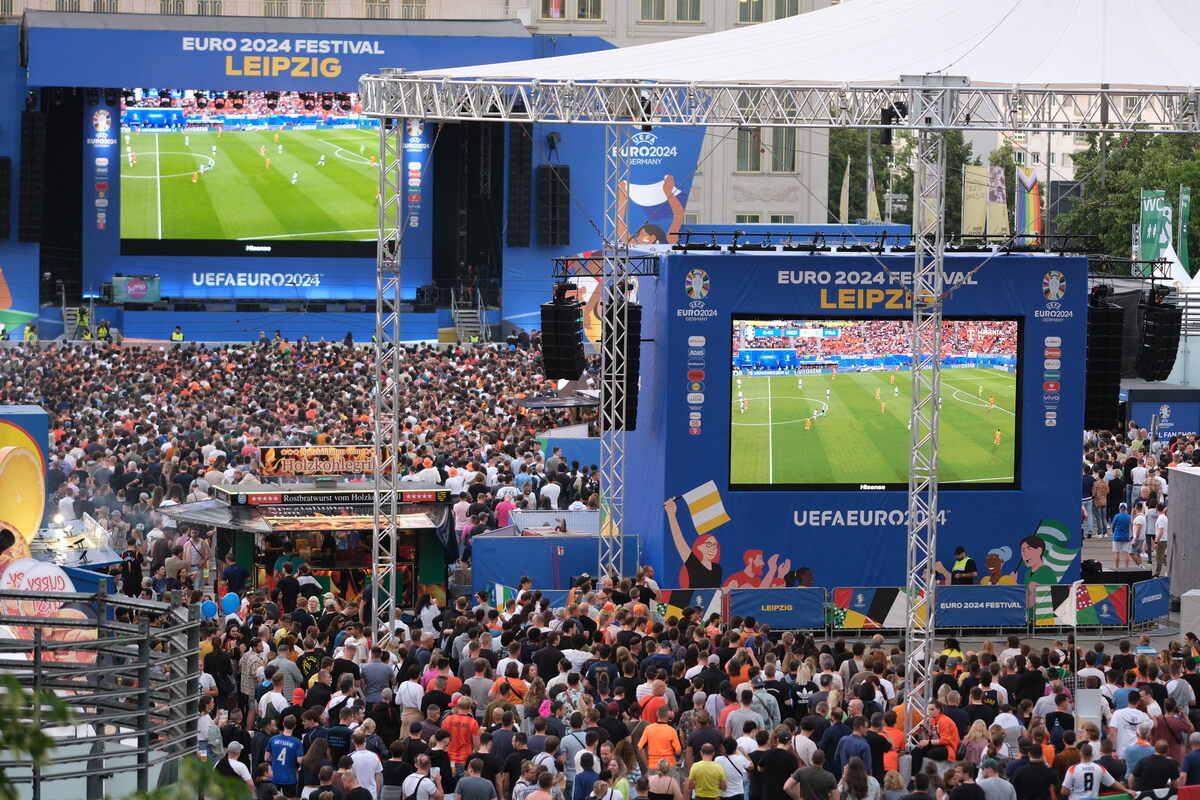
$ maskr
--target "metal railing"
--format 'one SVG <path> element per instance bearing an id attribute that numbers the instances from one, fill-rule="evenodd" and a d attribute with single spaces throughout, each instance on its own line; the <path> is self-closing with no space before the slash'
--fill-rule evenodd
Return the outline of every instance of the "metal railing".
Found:
<path id="1" fill-rule="evenodd" d="M 420 20 L 491 20 L 518 19 L 530 25 L 531 13 L 528 7 L 508 7 L 502 3 L 467 3 L 415 2 L 400 0 L 0 0 L 0 13 L 6 16 L 19 15 L 28 10 L 106 13 L 130 13 L 180 15 L 203 15 L 249 17 L 279 17 Z"/>
<path id="2" fill-rule="evenodd" d="M 24 688 L 57 694 L 69 707 L 73 725 L 47 731 L 58 741 L 42 766 L 5 753 L 0 768 L 16 785 L 27 784 L 34 800 L 44 796 L 101 797 L 148 789 L 176 781 L 180 758 L 197 751 L 200 616 L 198 608 L 182 606 L 178 599 L 166 604 L 104 593 L 102 584 L 98 594 L 0 591 L 0 674 L 14 677 Z M 40 707 L 34 705 L 21 711 L 23 723 L 39 727 Z"/>

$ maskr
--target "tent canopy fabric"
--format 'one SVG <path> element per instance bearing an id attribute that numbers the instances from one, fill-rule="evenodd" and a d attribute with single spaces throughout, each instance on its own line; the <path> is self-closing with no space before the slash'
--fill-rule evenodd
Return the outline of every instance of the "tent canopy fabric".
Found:
<path id="1" fill-rule="evenodd" d="M 954 0 L 858 0 L 769 23 L 739 27 L 711 34 L 594 53 L 413 73 L 417 76 L 494 81 L 592 82 L 638 80 L 653 83 L 893 86 L 901 75 L 945 74 L 969 77 L 973 85 L 1060 89 L 1094 89 L 1106 85 L 1114 89 L 1186 89 L 1200 83 L 1200 0 L 993 0 L 983 3 Z"/>

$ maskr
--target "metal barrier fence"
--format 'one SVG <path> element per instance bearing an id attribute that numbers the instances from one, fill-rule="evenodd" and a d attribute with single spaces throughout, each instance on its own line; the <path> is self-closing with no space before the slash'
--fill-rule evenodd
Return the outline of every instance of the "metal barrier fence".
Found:
<path id="1" fill-rule="evenodd" d="M 42 796 L 95 798 L 130 794 L 177 781 L 181 757 L 197 752 L 200 611 L 194 607 L 132 599 L 123 595 L 13 591 L 0 592 L 0 674 L 14 677 L 24 688 L 57 694 L 71 711 L 72 725 L 45 731 L 58 741 L 44 766 L 13 758 L 12 752 L 1 753 L 0 767 L 24 795 L 39 800 Z M 40 728 L 41 707 L 27 707 L 20 712 L 23 724 Z"/>

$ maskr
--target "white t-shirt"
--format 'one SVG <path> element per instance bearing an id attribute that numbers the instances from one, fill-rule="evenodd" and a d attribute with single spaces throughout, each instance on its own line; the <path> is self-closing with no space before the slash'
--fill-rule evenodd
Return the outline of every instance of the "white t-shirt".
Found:
<path id="1" fill-rule="evenodd" d="M 1100 788 L 1110 786 L 1115 782 L 1113 778 L 1103 766 L 1089 761 L 1085 761 L 1074 764 L 1068 768 L 1062 785 L 1070 791 L 1069 800 L 1089 800 L 1098 796 Z"/>
<path id="2" fill-rule="evenodd" d="M 561 492 L 561 487 L 556 482 L 549 482 L 540 489 L 541 497 L 550 499 L 550 504 L 552 509 L 557 509 L 559 496 Z"/>
<path id="3" fill-rule="evenodd" d="M 350 755 L 353 762 L 353 770 L 358 780 L 359 784 L 370 792 L 373 798 L 377 796 L 377 783 L 376 776 L 383 772 L 382 764 L 377 754 L 371 751 L 365 750 L 354 750 Z"/>
<path id="4" fill-rule="evenodd" d="M 1156 520 L 1155 529 L 1155 542 L 1160 542 L 1164 543 L 1168 542 L 1168 517 L 1164 514 L 1160 514 Z"/>
<path id="5" fill-rule="evenodd" d="M 792 747 L 803 767 L 812 765 L 812 757 L 817 748 L 816 744 L 808 737 L 803 735 L 797 735 L 792 738 Z"/>
<path id="6" fill-rule="evenodd" d="M 741 797 L 743 793 L 743 782 L 747 768 L 751 763 L 749 759 L 740 753 L 735 753 L 731 756 L 721 755 L 716 757 L 714 762 L 722 767 L 725 773 L 726 787 L 721 793 L 721 797 Z"/>
<path id="7" fill-rule="evenodd" d="M 251 775 L 247 766 L 238 760 L 233 758 L 229 758 L 228 763 L 230 767 L 240 779 L 248 782 L 252 780 Z"/>
<path id="8" fill-rule="evenodd" d="M 1149 724 L 1152 720 L 1147 714 L 1133 707 L 1127 707 L 1113 712 L 1110 725 L 1118 731 L 1114 745 L 1118 757 L 1123 759 L 1126 748 L 1137 740 L 1137 726 L 1144 723 Z"/>
<path id="9" fill-rule="evenodd" d="M 1131 535 L 1131 541 L 1138 541 L 1142 540 L 1146 533 L 1145 528 L 1146 518 L 1144 514 L 1138 514 L 1133 520 Z"/>
<path id="10" fill-rule="evenodd" d="M 428 775 L 422 775 L 417 772 L 406 777 L 402 785 L 402 796 L 414 800 L 430 800 L 437 791 L 437 783 Z"/>

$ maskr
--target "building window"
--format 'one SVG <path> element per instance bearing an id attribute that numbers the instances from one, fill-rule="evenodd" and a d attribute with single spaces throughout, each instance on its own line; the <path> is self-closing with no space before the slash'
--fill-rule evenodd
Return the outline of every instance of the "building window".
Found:
<path id="1" fill-rule="evenodd" d="M 566 0 L 542 0 L 541 5 L 541 17 L 544 19 L 563 19 L 565 16 L 564 9 Z"/>
<path id="2" fill-rule="evenodd" d="M 1123 96 L 1123 112 L 1126 114 L 1132 114 L 1137 112 L 1139 107 L 1140 99 L 1138 96 Z"/>
<path id="3" fill-rule="evenodd" d="M 181 15 L 185 13 L 185 5 L 183 0 L 160 0 L 159 5 L 161 14 Z M 9 15 L 12 10 L 4 11 L 4 5 L 0 3 L 0 10 Z"/>
<path id="4" fill-rule="evenodd" d="M 366 0 L 366 14 L 369 19 L 386 19 L 390 17 L 390 0 Z"/>
<path id="5" fill-rule="evenodd" d="M 775 128 L 772 133 L 771 172 L 796 172 L 796 153 L 797 137 L 795 128 Z"/>
<path id="6" fill-rule="evenodd" d="M 781 19 L 787 17 L 798 15 L 800 12 L 800 0 L 775 0 L 775 19 Z"/>
<path id="7" fill-rule="evenodd" d="M 582 20 L 603 20 L 603 0 L 578 0 L 577 15 L 577 19 Z"/>
<path id="8" fill-rule="evenodd" d="M 426 19 L 426 0 L 402 0 L 400 11 L 400 18 L 420 20 Z"/>
<path id="9" fill-rule="evenodd" d="M 737 155 L 736 172 L 761 172 L 761 155 L 760 128 L 754 127 L 752 128 L 739 128 L 737 136 Z"/>
<path id="10" fill-rule="evenodd" d="M 791 213 L 781 213 L 779 214 L 769 214 L 769 222 L 772 224 L 796 224 L 795 214 Z"/>
<path id="11" fill-rule="evenodd" d="M 1015 151 L 1013 154 L 1013 161 L 1015 164 L 1022 165 L 1025 163 L 1025 153 L 1021 151 Z"/>
<path id="12" fill-rule="evenodd" d="M 1030 153 L 1031 159 L 1031 164 L 1037 165 L 1041 163 L 1041 154 L 1035 150 Z"/>
<path id="13" fill-rule="evenodd" d="M 696 225 L 699 221 L 699 214 L 695 212 L 685 212 L 683 219 L 683 225 Z"/>
<path id="14" fill-rule="evenodd" d="M 738 23 L 758 23 L 763 21 L 764 5 L 764 0 L 738 0 Z"/>
<path id="15" fill-rule="evenodd" d="M 1076 145 L 1088 145 L 1088 138 L 1089 134 L 1084 132 L 1073 132 L 1073 143 Z"/>
<path id="16" fill-rule="evenodd" d="M 761 215 L 757 213 L 740 213 L 735 215 L 735 224 L 758 224 L 761 220 Z"/>
<path id="17" fill-rule="evenodd" d="M 323 18 L 325 15 L 325 4 L 324 0 L 301 0 L 300 5 L 300 15 L 304 18 Z M 409 17 L 412 18 L 423 18 L 424 7 L 420 6 L 422 17 Z"/>
<path id="18" fill-rule="evenodd" d="M 290 16 L 288 5 L 288 0 L 264 0 L 263 7 L 263 15 L 266 17 L 284 18 Z"/>
<path id="19" fill-rule="evenodd" d="M 1048 164 L 1052 165 L 1056 164 L 1056 155 L 1052 150 L 1048 155 Z"/>
<path id="20" fill-rule="evenodd" d="M 640 5 L 641 12 L 640 17 L 640 21 L 647 22 L 666 22 L 666 0 L 641 0 Z"/>
<path id="21" fill-rule="evenodd" d="M 702 21 L 701 14 L 701 0 L 676 0 L 676 21 L 681 22 L 698 22 Z"/>

